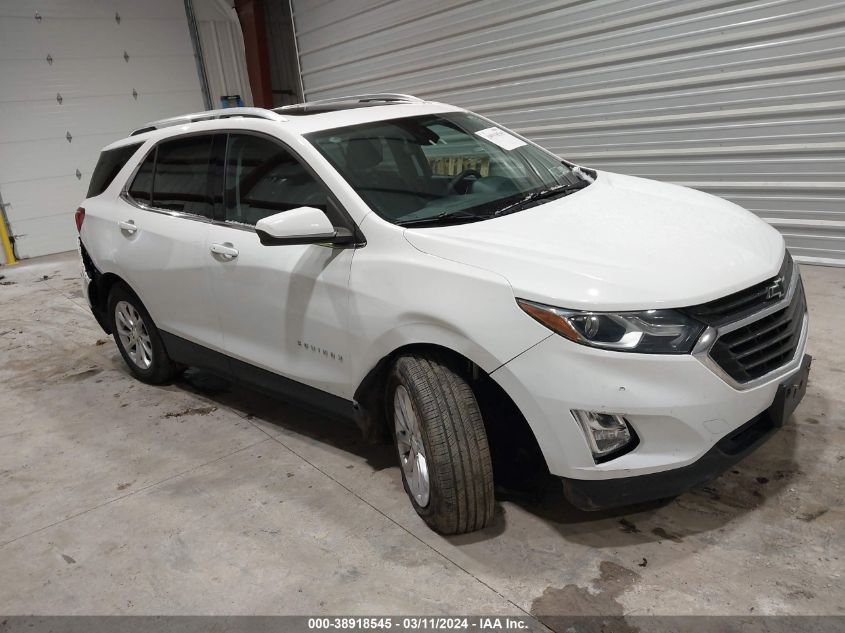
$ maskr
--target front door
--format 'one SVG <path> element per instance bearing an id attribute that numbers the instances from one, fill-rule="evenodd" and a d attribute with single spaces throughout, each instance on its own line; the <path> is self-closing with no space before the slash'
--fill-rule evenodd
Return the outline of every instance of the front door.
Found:
<path id="1" fill-rule="evenodd" d="M 224 174 L 224 220 L 209 227 L 208 248 L 216 261 L 210 270 L 226 353 L 235 359 L 343 398 L 350 399 L 347 318 L 349 273 L 354 249 L 315 245 L 262 246 L 254 229 L 255 224 L 262 218 L 302 206 L 309 206 L 327 210 L 327 190 L 280 141 L 259 134 L 229 133 Z"/>

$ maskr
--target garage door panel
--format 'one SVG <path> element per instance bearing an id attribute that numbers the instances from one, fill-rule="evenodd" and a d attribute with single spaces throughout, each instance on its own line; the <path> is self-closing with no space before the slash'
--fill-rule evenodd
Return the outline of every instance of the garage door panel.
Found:
<path id="1" fill-rule="evenodd" d="M 386 31 L 368 32 L 368 25 L 378 20 L 380 9 L 324 27 L 319 32 L 302 36 L 300 50 L 309 73 L 312 69 L 332 73 L 332 51 L 326 49 L 324 42 L 336 42 L 332 49 L 343 47 L 350 56 L 348 60 L 362 65 L 362 72 L 372 70 L 371 64 L 378 66 L 377 55 L 390 55 L 390 62 L 381 64 L 384 68 L 406 66 L 411 70 L 421 65 L 436 66 L 446 46 L 450 63 L 461 63 L 468 59 L 498 57 L 508 50 L 534 48 L 545 39 L 561 42 L 571 38 L 576 30 L 595 29 L 597 22 L 591 22 L 592 16 L 603 12 L 603 20 L 612 19 L 613 15 L 641 12 L 646 6 L 656 4 L 647 0 L 632 0 L 610 15 L 608 7 L 614 5 L 605 1 L 589 3 L 565 2 L 480 3 L 470 2 L 453 2 L 447 6 L 408 2 L 391 4 L 392 28 Z M 661 11 L 672 11 L 672 6 L 688 4 L 683 2 L 671 3 L 663 2 Z M 422 19 L 407 21 L 410 15 L 422 15 Z M 365 33 L 350 40 L 352 34 Z"/>
<path id="2" fill-rule="evenodd" d="M 85 193 L 101 148 L 153 120 L 203 109 L 203 100 L 182 0 L 129 1 L 77 0 L 73 2 L 0 2 L 0 75 L 4 79 L 0 99 L 0 188 L 19 257 L 27 257 L 73 248 L 75 232 L 72 215 Z M 39 22 L 32 18 L 36 9 L 42 17 Z M 115 19 L 115 11 L 121 14 L 120 24 Z"/>
<path id="3" fill-rule="evenodd" d="M 786 210 L 763 208 L 746 207 L 744 207 L 770 222 L 776 225 L 778 221 L 785 222 L 792 222 L 807 223 L 823 221 L 828 221 L 836 222 L 840 230 L 842 227 L 841 221 L 837 219 L 836 209 L 829 208 L 825 211 L 817 212 L 805 209 L 790 209 Z M 734 200 L 735 203 L 740 204 L 740 199 Z"/>
<path id="4" fill-rule="evenodd" d="M 837 129 L 845 112 L 845 99 L 841 100 L 774 106 L 723 108 L 714 105 L 711 109 L 703 108 L 694 112 L 680 112 L 670 109 L 656 108 L 650 111 L 637 110 L 614 116 L 595 118 L 590 114 L 582 116 L 551 120 L 540 125 L 513 125 L 518 132 L 532 137 L 555 132 L 575 138 L 594 133 L 593 141 L 600 145 L 606 144 L 610 138 L 615 138 L 616 142 L 645 143 L 650 142 L 654 145 L 664 145 L 686 138 L 700 129 L 714 139 L 749 138 L 749 144 L 753 144 L 753 137 L 746 137 L 745 132 L 753 130 L 762 130 L 770 138 L 772 129 L 782 132 L 784 138 L 801 134 L 804 126 L 819 128 L 823 126 L 825 130 Z M 700 140 L 706 142 L 706 137 Z"/>
<path id="5" fill-rule="evenodd" d="M 309 5 L 308 0 L 292 0 L 305 95 L 310 99 L 362 92 L 406 92 L 471 108 L 523 133 L 561 155 L 596 167 L 693 186 L 732 199 L 778 226 L 797 255 L 845 258 L 845 191 L 845 14 L 845 5 L 827 0 L 785 0 L 707 3 L 694 0 L 498 3 L 481 5 L 453 0 L 437 3 L 437 11 L 408 2 Z M 345 20 L 331 21 L 328 7 L 347 12 Z M 820 234 L 817 221 L 830 222 Z"/>
<path id="6" fill-rule="evenodd" d="M 4 91 L 0 96 L 0 102 L 19 101 L 21 95 L 26 95 L 28 101 L 56 102 L 57 92 L 65 99 L 72 100 L 76 98 L 93 97 L 103 94 L 131 96 L 133 89 L 140 93 L 180 91 L 196 81 L 196 65 L 192 57 L 186 56 L 177 57 L 167 62 L 168 73 L 162 73 L 162 60 L 157 57 L 132 57 L 130 69 L 120 54 L 109 58 L 81 59 L 57 59 L 51 66 L 42 60 L 0 60 L 0 74 L 3 78 Z M 106 85 L 102 79 L 105 75 L 112 78 Z"/>
<path id="7" fill-rule="evenodd" d="M 511 23 L 484 31 L 475 43 L 465 47 L 465 34 L 446 45 L 441 42 L 417 47 L 405 40 L 405 51 L 390 51 L 389 60 L 378 58 L 355 61 L 360 73 L 375 80 L 401 75 L 422 85 L 440 82 L 440 90 L 486 82 L 485 77 L 495 74 L 500 84 L 529 77 L 544 77 L 560 66 L 575 68 L 591 66 L 600 67 L 636 61 L 648 64 L 657 59 L 662 64 L 676 57 L 684 57 L 709 48 L 718 50 L 717 63 L 721 64 L 749 57 L 747 40 L 753 38 L 757 49 L 768 44 L 787 45 L 796 52 L 811 50 L 812 40 L 785 41 L 798 20 L 807 28 L 841 21 L 842 8 L 814 7 L 812 2 L 801 9 L 773 16 L 771 7 L 745 11 L 736 18 L 745 21 L 725 25 L 725 11 L 713 11 L 705 16 L 641 23 L 641 16 L 626 10 L 627 20 L 636 19 L 628 28 L 609 30 L 604 20 L 594 18 L 600 8 L 572 12 L 571 19 L 555 12 L 531 20 L 541 20 L 554 33 L 548 42 L 538 35 L 535 23 L 528 28 Z M 335 64 L 321 71 L 314 79 L 318 90 L 338 88 L 355 80 L 343 71 L 344 65 Z M 379 33 L 337 46 L 353 59 L 363 51 L 385 52 L 384 36 Z M 442 61 L 445 47 L 449 71 L 444 77 Z M 510 40 L 503 41 L 500 32 L 507 29 Z M 303 50 L 303 64 L 309 64 L 307 51 Z M 332 60 L 327 57 L 324 61 L 328 65 Z"/>
<path id="8" fill-rule="evenodd" d="M 35 219 L 20 221 L 16 227 L 15 250 L 21 258 L 37 257 L 48 254 L 72 250 L 77 247 L 77 235 L 72 212 L 61 215 L 42 217 Z"/>
<path id="9" fill-rule="evenodd" d="M 68 130 L 73 136 L 96 134 L 105 130 L 114 132 L 114 141 L 151 120 L 203 109 L 201 93 L 198 89 L 162 94 L 142 95 L 136 100 L 130 95 L 111 95 L 87 97 L 76 100 L 64 100 L 62 105 L 39 102 L 0 103 L 0 137 L 9 142 L 20 142 L 32 137 L 39 138 L 64 138 Z"/>
<path id="10" fill-rule="evenodd" d="M 3 184 L 2 191 L 4 201 L 11 200 L 6 209 L 7 216 L 12 226 L 14 233 L 18 233 L 18 224 L 28 220 L 68 213 L 72 215 L 79 203 L 84 199 L 90 177 L 90 171 L 79 179 L 72 174 L 55 177 L 13 182 Z"/>
<path id="11" fill-rule="evenodd" d="M 475 13 L 477 22 L 480 10 L 490 17 L 502 13 L 503 7 L 489 4 L 485 7 L 476 2 L 453 2 L 447 7 L 433 3 L 420 2 L 413 0 L 400 0 L 390 5 L 391 16 L 395 26 L 385 33 L 373 32 L 370 27 L 382 9 L 376 5 L 368 11 L 357 10 L 351 5 L 345 8 L 346 17 L 328 18 L 324 26 L 316 28 L 307 21 L 299 21 L 299 14 L 295 14 L 298 29 L 302 29 L 299 40 L 301 54 L 309 57 L 308 64 L 329 66 L 330 62 L 325 51 L 327 41 L 343 47 L 358 60 L 364 57 L 375 48 L 380 51 L 401 50 L 408 46 L 419 45 L 439 36 L 431 30 L 438 23 L 442 29 L 444 25 L 468 19 Z M 350 40 L 351 34 L 362 34 L 354 39 L 360 41 L 360 47 Z"/>
<path id="12" fill-rule="evenodd" d="M 170 20 L 138 19 L 133 28 L 127 28 L 125 20 L 119 24 L 98 19 L 60 20 L 45 20 L 38 22 L 32 20 L 15 18 L 0 20 L 0 37 L 3 41 L 3 50 L 12 52 L 14 59 L 45 59 L 48 53 L 55 59 L 64 58 L 87 58 L 121 56 L 125 50 L 130 56 L 153 55 L 160 57 L 193 54 L 186 23 Z"/>
<path id="13" fill-rule="evenodd" d="M 818 227 L 814 226 L 798 227 L 783 226 L 779 227 L 790 245 L 797 255 L 818 258 L 829 259 L 843 263 L 840 254 L 845 248 L 845 237 L 842 233 L 842 225 L 834 225 L 827 227 Z"/>
<path id="14" fill-rule="evenodd" d="M 776 217 L 784 219 L 792 218 L 796 219 L 833 220 L 842 219 L 842 209 L 845 204 L 845 198 L 841 193 L 826 191 L 808 195 L 807 191 L 788 193 L 764 190 L 761 186 L 758 191 L 751 193 L 734 192 L 731 196 L 732 201 L 756 213 L 762 217 Z"/>
<path id="15" fill-rule="evenodd" d="M 804 121 L 774 120 L 763 123 L 749 123 L 739 120 L 721 123 L 704 121 L 699 125 L 673 126 L 659 127 L 655 125 L 614 129 L 600 124 L 577 127 L 561 124 L 559 132 L 545 127 L 541 133 L 527 126 L 510 125 L 513 129 L 552 149 L 558 147 L 592 157 L 608 153 L 612 156 L 648 160 L 655 158 L 693 153 L 729 159 L 731 152 L 740 153 L 751 159 L 767 159 L 766 154 L 779 155 L 784 147 L 793 150 L 798 154 L 806 153 L 806 142 L 818 140 L 817 150 L 821 154 L 841 152 L 845 138 L 845 117 L 811 117 L 798 110 L 794 115 Z M 844 130 L 840 133 L 827 131 L 837 127 Z M 694 142 L 687 141 L 692 136 L 697 137 Z"/>
<path id="16" fill-rule="evenodd" d="M 580 162 L 595 168 L 617 172 L 621 169 L 625 169 L 626 173 L 661 180 L 691 180 L 705 173 L 711 179 L 721 181 L 745 181 L 768 182 L 777 181 L 800 182 L 835 181 L 845 172 L 845 158 L 835 158 L 828 162 L 815 160 L 801 162 L 785 157 L 779 160 L 749 161 L 740 159 L 719 161 L 720 171 L 714 170 L 708 159 L 691 157 L 672 161 L 637 161 L 633 162 L 599 158 L 585 159 L 574 150 L 567 154 L 576 158 Z"/>
<path id="17" fill-rule="evenodd" d="M 102 148 L 114 140 L 114 132 L 74 137 L 71 144 L 62 138 L 42 139 L 16 143 L 0 143 L 0 163 L 5 166 L 0 178 L 0 187 L 5 187 L 8 183 L 13 182 L 70 175 L 78 169 L 85 175 L 91 172 Z"/>
<path id="18" fill-rule="evenodd" d="M 616 95 L 600 91 L 592 84 L 580 88 L 572 86 L 553 103 L 501 110 L 499 117 L 517 120 L 523 125 L 546 124 L 553 120 L 564 120 L 570 117 L 589 117 L 599 119 L 612 115 L 619 116 L 633 112 L 654 111 L 654 100 L 659 94 L 660 102 L 659 113 L 692 113 L 713 108 L 740 110 L 752 107 L 767 107 L 795 105 L 803 105 L 811 94 L 819 103 L 845 99 L 845 66 L 840 72 L 826 72 L 820 76 L 804 75 L 798 80 L 781 81 L 759 77 L 745 80 L 738 84 L 709 89 L 688 85 L 674 86 L 670 85 L 654 86 L 638 94 L 624 94 Z"/>
<path id="19" fill-rule="evenodd" d="M 27 18 L 33 18 L 37 10 L 42 17 L 42 21 L 51 19 L 87 17 L 114 20 L 115 13 L 119 13 L 122 18 L 166 18 L 180 20 L 184 17 L 184 8 L 181 3 L 170 0 L 113 0 L 75 0 L 71 3 L 67 0 L 0 0 L 0 15 Z"/>
<path id="20" fill-rule="evenodd" d="M 573 55 L 556 58 L 540 67 L 526 68 L 522 74 L 511 72 L 493 83 L 477 80 L 482 77 L 468 76 L 465 68 L 451 67 L 451 74 L 460 74 L 464 81 L 451 81 L 449 76 L 432 72 L 425 76 L 409 73 L 404 79 L 422 84 L 426 79 L 439 83 L 438 96 L 456 101 L 463 95 L 471 95 L 476 108 L 491 105 L 504 109 L 530 104 L 535 105 L 564 103 L 571 99 L 592 94 L 599 98 L 610 98 L 621 95 L 646 95 L 681 88 L 741 86 L 751 81 L 775 77 L 790 80 L 806 77 L 808 73 L 841 72 L 845 28 L 833 26 L 799 39 L 756 42 L 754 47 L 738 45 L 723 50 L 712 44 L 705 50 L 697 50 L 690 44 L 685 45 L 692 50 L 664 50 L 661 54 L 639 59 L 617 52 L 585 57 L 578 54 L 577 46 L 572 51 Z"/>
<path id="21" fill-rule="evenodd" d="M 641 48 L 648 48 L 648 56 L 634 47 L 618 50 L 601 50 L 588 54 L 577 46 L 537 54 L 536 59 L 498 58 L 495 64 L 482 60 L 469 64 L 451 63 L 447 75 L 437 66 L 416 72 L 399 66 L 396 72 L 369 72 L 368 81 L 378 84 L 397 82 L 415 88 L 416 92 L 435 91 L 439 99 L 461 102 L 462 95 L 482 97 L 486 94 L 489 102 L 518 101 L 513 97 L 531 99 L 559 95 L 573 83 L 577 85 L 603 86 L 614 80 L 628 86 L 637 86 L 631 77 L 643 77 L 647 82 L 687 80 L 688 84 L 699 85 L 703 76 L 711 76 L 711 82 L 718 83 L 718 76 L 728 70 L 733 72 L 750 71 L 758 76 L 739 76 L 739 83 L 762 76 L 766 78 L 771 56 L 776 53 L 782 65 L 827 62 L 823 67 L 842 70 L 843 33 L 839 28 L 835 33 L 810 37 L 797 42 L 769 39 L 761 42 L 751 49 L 740 44 L 730 48 L 720 49 L 717 41 L 712 41 L 705 50 L 698 50 L 685 39 L 661 44 L 644 43 Z M 321 96 L 331 90 L 349 92 L 349 75 L 335 81 L 324 80 L 322 72 L 315 90 Z"/>
<path id="22" fill-rule="evenodd" d="M 343 21 L 362 13 L 376 9 L 385 4 L 384 0 L 344 0 L 344 2 L 337 2 L 337 0 L 309 0 L 307 13 L 303 13 L 297 18 L 302 22 L 298 26 L 298 32 L 304 34 L 317 29 L 323 29 L 339 21 Z"/>
<path id="23" fill-rule="evenodd" d="M 14 237 L 16 252 L 20 258 L 34 257 L 50 253 L 66 251 L 75 247 L 76 232 L 73 214 L 75 210 L 84 197 L 89 173 L 82 180 L 78 180 L 73 176 L 15 183 L 3 186 L 4 199 L 18 200 L 7 208 L 7 213 Z"/>

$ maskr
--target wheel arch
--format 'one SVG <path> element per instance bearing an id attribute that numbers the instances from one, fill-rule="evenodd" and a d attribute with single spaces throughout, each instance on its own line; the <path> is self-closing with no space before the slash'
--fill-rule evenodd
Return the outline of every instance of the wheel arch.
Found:
<path id="1" fill-rule="evenodd" d="M 355 418 L 365 437 L 371 442 L 390 442 L 392 435 L 386 405 L 387 378 L 395 359 L 403 355 L 414 354 L 444 358 L 468 381 L 481 409 L 494 463 L 494 471 L 497 481 L 511 481 L 516 477 L 522 479 L 527 474 L 526 467 L 540 475 L 548 474 L 546 462 L 532 429 L 516 403 L 498 382 L 475 361 L 461 353 L 441 344 L 421 342 L 403 344 L 386 354 L 376 362 L 359 383 L 354 393 Z"/>
<path id="2" fill-rule="evenodd" d="M 88 296 L 92 311 L 97 321 L 106 334 L 112 334 L 111 320 L 108 313 L 108 302 L 111 289 L 117 284 L 121 284 L 127 288 L 130 292 L 140 300 L 140 298 L 128 282 L 123 278 L 112 272 L 101 273 L 96 271 L 88 288 Z"/>
<path id="3" fill-rule="evenodd" d="M 98 321 L 107 333 L 111 334 L 111 322 L 108 316 L 108 302 L 111 289 L 117 284 L 122 284 L 133 294 L 137 295 L 128 283 L 122 278 L 114 273 L 109 272 L 102 273 L 89 290 L 92 306 L 95 306 L 95 315 Z"/>

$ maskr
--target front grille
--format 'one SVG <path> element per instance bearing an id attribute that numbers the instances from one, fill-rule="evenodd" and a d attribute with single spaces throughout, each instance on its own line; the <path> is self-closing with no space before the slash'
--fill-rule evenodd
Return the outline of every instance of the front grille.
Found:
<path id="1" fill-rule="evenodd" d="M 745 383 L 765 375 L 787 363 L 793 358 L 800 341 L 806 306 L 803 285 L 799 276 L 790 304 L 749 324 L 721 335 L 714 344 L 709 353 L 712 359 L 729 375 L 739 383 Z M 759 303 L 757 310 L 762 309 Z"/>
<path id="2" fill-rule="evenodd" d="M 769 291 L 778 278 L 782 280 L 783 292 L 787 291 L 787 286 L 792 277 L 793 263 L 791 255 L 787 252 L 780 270 L 776 276 L 743 290 L 719 299 L 685 309 L 684 312 L 708 325 L 716 327 L 737 321 L 763 309 L 768 305 L 776 303 L 783 297 Z"/>

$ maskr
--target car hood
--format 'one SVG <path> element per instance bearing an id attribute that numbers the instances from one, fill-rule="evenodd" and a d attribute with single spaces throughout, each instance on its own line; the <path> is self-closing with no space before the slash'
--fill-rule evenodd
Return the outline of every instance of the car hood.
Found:
<path id="1" fill-rule="evenodd" d="M 784 245 L 781 235 L 762 220 L 733 203 L 692 189 L 600 171 L 595 183 L 568 196 L 498 218 L 469 224 L 404 230 L 407 241 L 424 253 L 496 272 L 508 280 L 516 296 L 567 308 L 601 310 L 627 310 L 682 307 L 709 301 L 742 289 L 775 275 L 783 261 Z"/>

